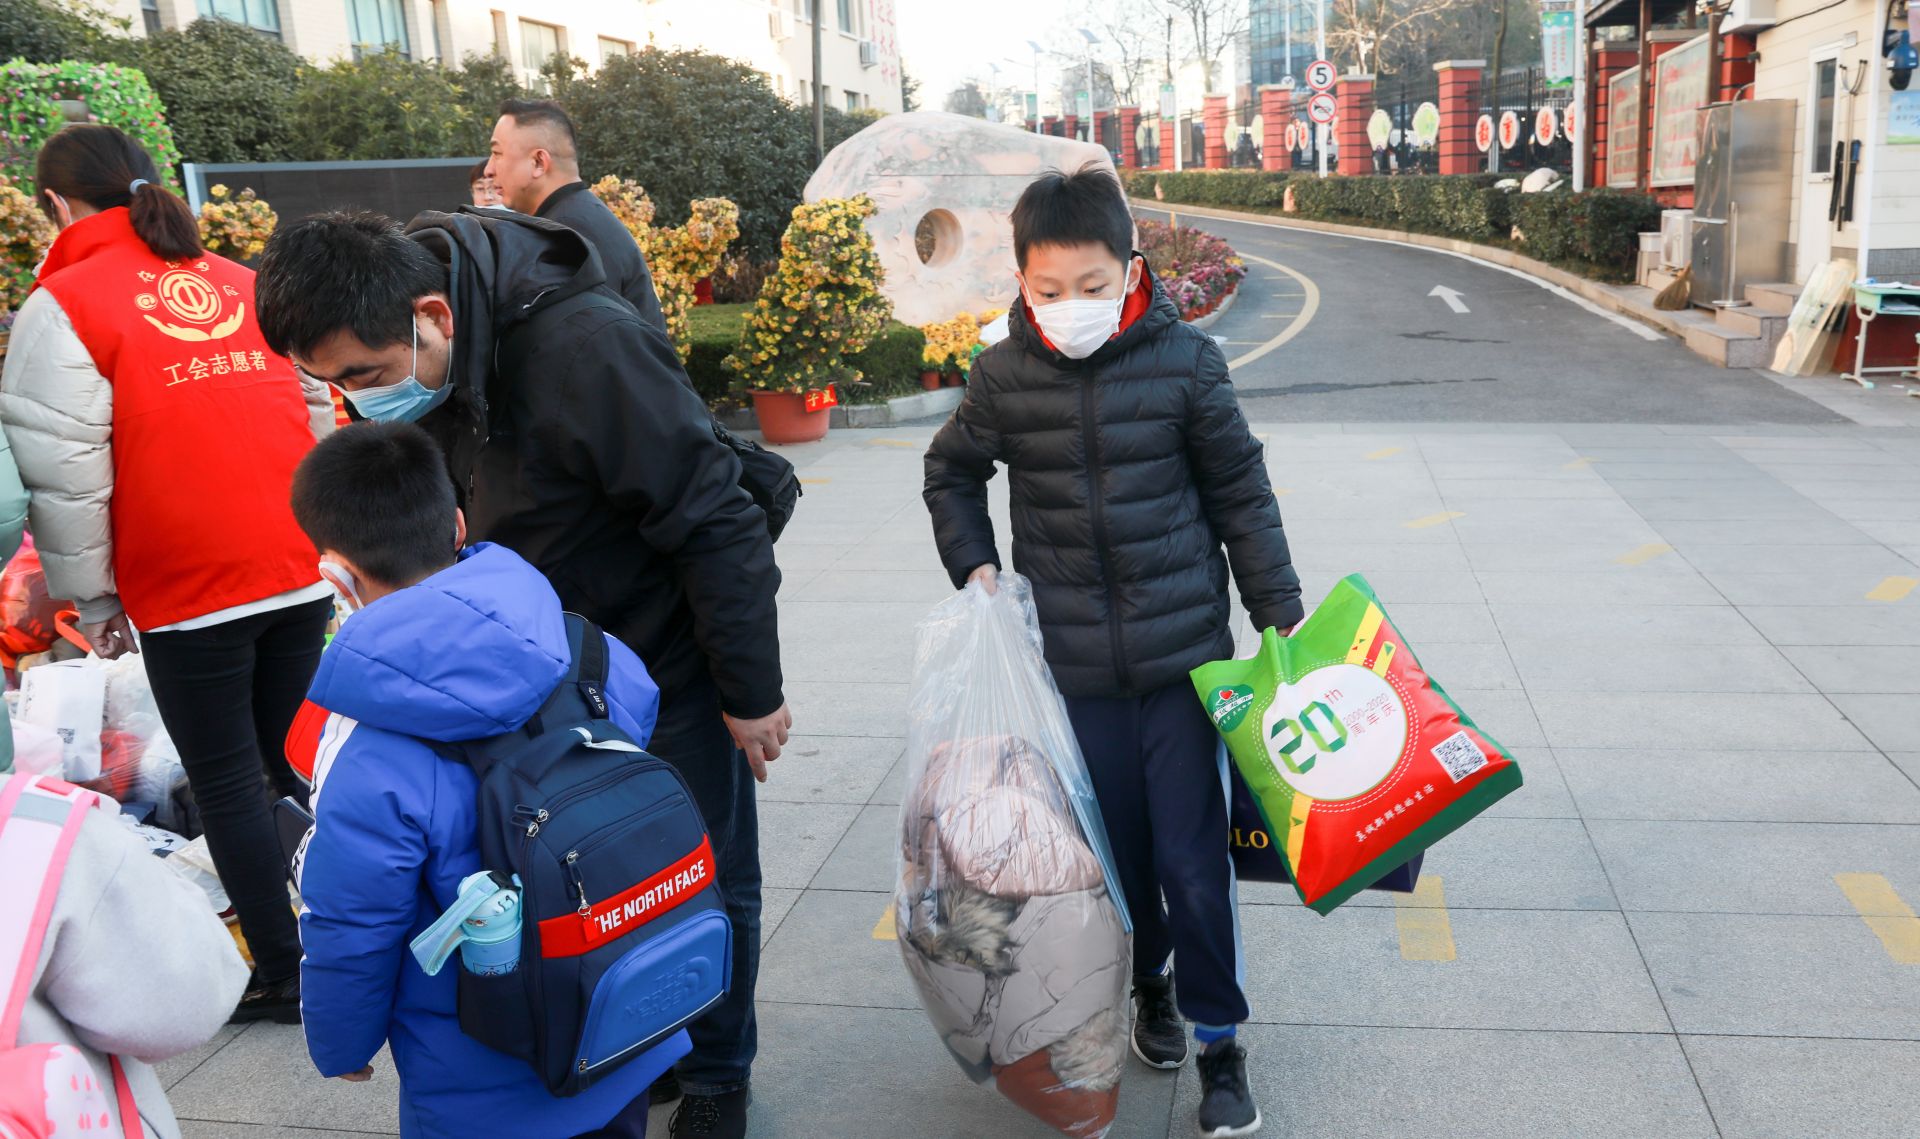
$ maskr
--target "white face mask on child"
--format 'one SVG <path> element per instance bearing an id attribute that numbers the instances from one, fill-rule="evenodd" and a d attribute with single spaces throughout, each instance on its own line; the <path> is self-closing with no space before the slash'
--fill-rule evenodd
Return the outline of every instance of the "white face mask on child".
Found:
<path id="1" fill-rule="evenodd" d="M 1043 305 L 1035 302 L 1022 281 L 1022 288 L 1036 322 L 1048 341 L 1066 358 L 1077 360 L 1090 356 L 1118 333 L 1126 298 L 1133 291 L 1128 287 L 1113 299 L 1084 299 L 1056 300 Z M 1133 263 L 1129 262 L 1128 279 L 1132 278 Z M 1139 281 L 1131 279 L 1131 284 L 1137 288 Z"/>
<path id="2" fill-rule="evenodd" d="M 338 563 L 328 560 L 322 560 L 317 564 L 323 579 L 333 586 L 337 595 L 347 604 L 350 610 L 357 611 L 364 607 L 354 577 Z"/>

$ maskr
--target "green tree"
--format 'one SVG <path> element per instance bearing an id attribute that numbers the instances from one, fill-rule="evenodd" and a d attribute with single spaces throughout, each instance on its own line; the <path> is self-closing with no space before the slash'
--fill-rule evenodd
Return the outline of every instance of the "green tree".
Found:
<path id="1" fill-rule="evenodd" d="M 475 152 L 465 149 L 474 136 L 475 117 L 452 73 L 431 62 L 414 62 L 389 49 L 357 60 L 338 60 L 325 69 L 303 67 L 293 103 L 292 130 L 299 159 L 318 161 L 456 157 Z M 489 110 L 485 122 L 489 130 L 493 119 Z"/>
<path id="2" fill-rule="evenodd" d="M 447 73 L 459 93 L 459 101 L 466 111 L 466 120 L 458 133 L 457 156 L 483 156 L 489 153 L 492 128 L 497 121 L 499 105 L 507 100 L 525 96 L 528 92 L 519 80 L 515 68 L 500 56 L 468 53 L 459 68 Z"/>
<path id="3" fill-rule="evenodd" d="M 102 29 L 113 26 L 125 31 L 129 22 L 115 19 L 102 9 L 90 4 L 66 2 L 62 0 L 0 0 L 0 62 L 20 58 L 30 63 L 50 63 L 65 60 L 100 59 L 99 49 L 107 38 Z"/>
<path id="4" fill-rule="evenodd" d="M 906 114 L 919 110 L 919 96 L 922 83 L 902 66 L 901 73 L 902 109 Z"/>
<path id="5" fill-rule="evenodd" d="M 944 109 L 948 112 L 978 118 L 986 118 L 987 102 L 976 81 L 969 80 L 962 85 L 947 94 Z"/>
<path id="6" fill-rule="evenodd" d="M 296 154 L 293 115 L 302 60 L 284 45 L 227 20 L 201 19 L 180 30 L 164 30 L 144 40 L 127 40 L 122 51 L 128 63 L 141 69 L 164 104 L 184 161 L 203 163 L 271 162 L 292 159 Z"/>

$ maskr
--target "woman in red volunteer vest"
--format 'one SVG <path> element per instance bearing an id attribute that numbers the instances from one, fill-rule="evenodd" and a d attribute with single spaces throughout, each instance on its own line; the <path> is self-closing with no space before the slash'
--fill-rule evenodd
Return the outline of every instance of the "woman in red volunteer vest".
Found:
<path id="1" fill-rule="evenodd" d="M 234 1019 L 297 1022 L 300 945 L 262 776 L 281 794 L 301 793 L 280 746 L 316 669 L 331 608 L 331 591 L 318 574 L 316 551 L 294 522 L 289 503 L 292 471 L 333 418 L 325 390 L 306 391 L 290 363 L 268 351 L 254 319 L 253 272 L 201 248 L 195 218 L 185 202 L 165 189 L 150 157 L 124 132 L 102 125 L 75 125 L 55 134 L 36 158 L 39 203 L 61 229 L 17 318 L 0 385 L 0 417 L 31 495 L 30 518 L 52 594 L 76 600 L 88 638 L 104 659 L 143 650 L 154 696 L 189 777 L 212 855 L 256 962 L 255 978 Z"/>

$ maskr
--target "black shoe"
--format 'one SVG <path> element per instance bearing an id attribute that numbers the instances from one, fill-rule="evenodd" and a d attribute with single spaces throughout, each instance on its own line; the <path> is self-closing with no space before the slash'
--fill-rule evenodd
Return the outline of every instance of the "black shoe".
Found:
<path id="1" fill-rule="evenodd" d="M 682 1098 L 683 1092 L 674 1068 L 669 1068 L 649 1087 L 649 1103 L 654 1106 L 661 1106 L 672 1103 Z"/>
<path id="2" fill-rule="evenodd" d="M 255 983 L 249 987 L 229 1020 L 229 1024 L 241 1024 L 264 1020 L 287 1025 L 296 1025 L 302 1023 L 300 978 L 297 974 L 285 981 L 263 985 Z"/>
<path id="3" fill-rule="evenodd" d="M 1199 1111 L 1199 1132 L 1208 1139 L 1233 1139 L 1254 1134 L 1262 1125 L 1261 1115 L 1252 1097 L 1246 1073 L 1246 1051 L 1229 1038 L 1201 1051 L 1198 1061 L 1203 1096 Z"/>
<path id="4" fill-rule="evenodd" d="M 1156 1069 L 1168 1070 L 1182 1067 L 1188 1059 L 1190 1049 L 1185 1025 L 1175 1007 L 1172 975 L 1136 976 L 1133 986 L 1135 1021 L 1132 1034 L 1132 1049 L 1142 1062 Z"/>
<path id="5" fill-rule="evenodd" d="M 747 1118 L 751 1097 L 750 1090 L 742 1089 L 737 1091 L 715 1095 L 686 1094 L 669 1122 L 669 1135 L 675 1139 L 682 1137 L 711 1137 L 715 1139 L 745 1139 L 747 1132 Z"/>

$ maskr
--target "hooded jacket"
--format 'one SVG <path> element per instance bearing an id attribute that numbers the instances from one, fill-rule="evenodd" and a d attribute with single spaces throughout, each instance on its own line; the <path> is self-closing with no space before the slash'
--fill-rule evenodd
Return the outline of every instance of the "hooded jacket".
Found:
<path id="1" fill-rule="evenodd" d="M 640 653 L 670 699 L 716 685 L 724 711 L 743 719 L 768 715 L 784 703 L 775 604 L 780 578 L 763 514 L 740 485 L 739 459 L 713 435 L 712 421 L 664 334 L 606 287 L 600 259 L 585 237 L 554 222 L 524 215 L 464 210 L 457 214 L 423 213 L 407 229 L 447 264 L 455 330 L 450 379 L 456 395 L 420 421 L 445 447 L 473 537 L 513 548 L 549 578 L 566 608 L 587 617 Z"/>
<path id="2" fill-rule="evenodd" d="M 1246 608 L 1259 628 L 1291 628 L 1303 617 L 1300 592 L 1260 445 L 1246 425 L 1221 350 L 1211 336 L 1181 321 L 1173 303 L 1147 273 L 1140 286 L 1151 300 L 1128 304 L 1129 321 L 1111 340 L 1083 360 L 1068 360 L 1048 343 L 1024 300 L 1012 308 L 1008 338 L 977 356 L 964 399 L 926 454 L 924 493 L 942 560 L 957 587 L 981 564 L 1002 565 L 988 509 L 986 485 L 998 462 L 1009 469 L 1015 568 L 1031 580 L 1048 662 L 1063 694 L 1092 697 L 1136 696 L 1186 679 L 1191 668 L 1232 655 L 1227 552 Z"/>
<path id="3" fill-rule="evenodd" d="M 466 550 L 457 564 L 419 584 L 375 601 L 347 620 L 323 657 L 309 699 L 331 712 L 315 762 L 314 828 L 301 861 L 302 1003 L 309 1052 L 320 1073 L 330 1077 L 359 1071 L 389 1042 L 399 1074 L 402 1136 L 456 1139 L 482 1134 L 542 1139 L 562 1139 L 603 1127 L 689 1048 L 683 1033 L 623 1067 L 575 1098 L 552 1097 L 531 1067 L 466 1037 L 457 1026 L 457 961 L 428 978 L 407 945 L 455 900 L 461 880 L 481 869 L 476 834 L 477 778 L 467 765 L 438 755 L 429 742 L 469 741 L 519 729 L 562 679 L 569 662 L 562 604 L 539 573 L 507 548 L 483 544 Z M 659 693 L 635 655 L 609 636 L 611 718 L 644 746 L 653 727 Z"/>

